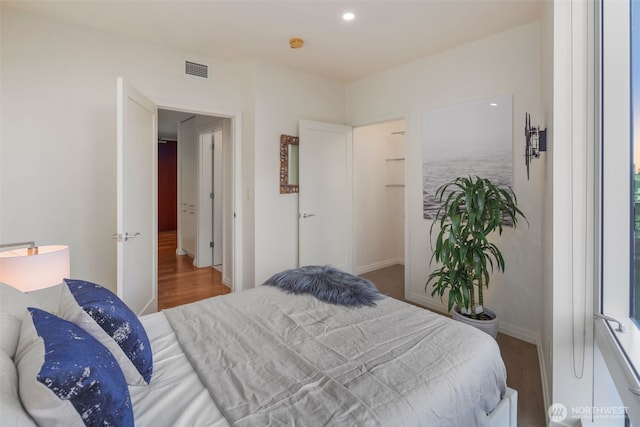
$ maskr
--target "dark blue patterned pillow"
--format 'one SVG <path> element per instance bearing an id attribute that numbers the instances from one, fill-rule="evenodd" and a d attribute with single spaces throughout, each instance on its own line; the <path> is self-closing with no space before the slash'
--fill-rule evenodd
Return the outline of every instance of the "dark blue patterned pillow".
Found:
<path id="1" fill-rule="evenodd" d="M 15 361 L 19 375 L 19 390 L 22 402 L 31 416 L 39 425 L 133 426 L 134 422 L 131 400 L 124 376 L 112 354 L 94 338 L 76 325 L 37 308 L 28 308 L 28 312 L 23 323 Z"/>
<path id="2" fill-rule="evenodd" d="M 111 351 L 120 365 L 128 384 L 133 385 L 144 385 L 150 382 L 153 370 L 152 350 L 145 330 L 137 316 L 113 293 L 107 289 L 99 285 L 81 280 L 63 279 L 67 286 L 63 286 L 60 308 L 60 316 L 76 324 L 89 333 Z"/>

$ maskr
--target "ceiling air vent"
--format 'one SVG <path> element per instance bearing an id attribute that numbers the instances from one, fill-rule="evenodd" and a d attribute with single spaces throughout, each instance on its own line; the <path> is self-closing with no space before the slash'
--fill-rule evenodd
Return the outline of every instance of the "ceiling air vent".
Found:
<path id="1" fill-rule="evenodd" d="M 204 78 L 208 78 L 208 66 L 206 65 L 196 63 L 188 61 L 185 61 L 185 74 Z"/>

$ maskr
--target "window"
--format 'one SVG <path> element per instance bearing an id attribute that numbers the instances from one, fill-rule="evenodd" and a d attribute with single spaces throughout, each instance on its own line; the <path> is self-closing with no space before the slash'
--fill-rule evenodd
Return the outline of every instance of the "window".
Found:
<path id="1" fill-rule="evenodd" d="M 630 290 L 630 316 L 635 322 L 635 326 L 640 326 L 640 4 L 634 0 L 631 5 L 631 90 L 632 150 L 633 154 L 632 159 L 633 190 L 632 199 L 633 224 L 632 235 L 632 252 L 633 256 L 631 285 Z"/>
<path id="2" fill-rule="evenodd" d="M 595 319 L 595 337 L 622 400 L 634 425 L 640 425 L 640 295 L 640 1 L 601 1 L 600 19 L 600 102 L 601 132 L 600 151 L 601 169 L 600 173 L 601 207 L 601 290 L 596 311 L 616 319 L 626 326 L 627 333 L 618 332 L 616 322 Z"/>

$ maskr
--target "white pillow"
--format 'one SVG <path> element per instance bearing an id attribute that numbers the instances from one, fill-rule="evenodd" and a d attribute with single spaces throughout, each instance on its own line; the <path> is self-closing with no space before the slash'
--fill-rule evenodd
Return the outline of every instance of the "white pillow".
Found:
<path id="1" fill-rule="evenodd" d="M 29 295 L 4 283 L 0 283 L 0 349 L 13 359 L 15 355 L 21 328 L 23 318 L 26 312 L 26 307 L 34 307 L 41 308 L 41 304 Z"/>
<path id="2" fill-rule="evenodd" d="M 4 351 L 0 351 L 0 425 L 4 426 L 21 427 L 37 427 L 35 423 L 26 412 L 21 403 L 18 392 L 18 376 L 17 371 L 12 359 Z"/>

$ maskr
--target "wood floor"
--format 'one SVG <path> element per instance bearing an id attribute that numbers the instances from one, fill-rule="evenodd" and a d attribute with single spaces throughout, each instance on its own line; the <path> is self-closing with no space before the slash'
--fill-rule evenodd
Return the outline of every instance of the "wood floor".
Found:
<path id="1" fill-rule="evenodd" d="M 193 259 L 187 255 L 176 255 L 177 235 L 175 231 L 158 232 L 158 309 L 160 310 L 204 299 L 210 297 L 229 293 L 230 289 L 222 283 L 221 273 L 212 267 L 200 268 L 193 267 Z"/>
<path id="2" fill-rule="evenodd" d="M 159 244 L 158 253 L 158 303 L 159 309 L 169 308 L 209 297 L 230 293 L 230 289 L 222 283 L 220 272 L 212 268 L 194 268 L 190 256 L 176 256 L 176 232 L 160 232 L 158 239 Z M 507 369 L 508 385 L 518 391 L 518 427 L 544 427 L 546 414 L 543 403 L 539 364 L 536 346 L 499 333 L 497 340 Z M 382 293 L 404 301 L 404 267 L 397 265 L 362 275 L 374 283 Z"/>

